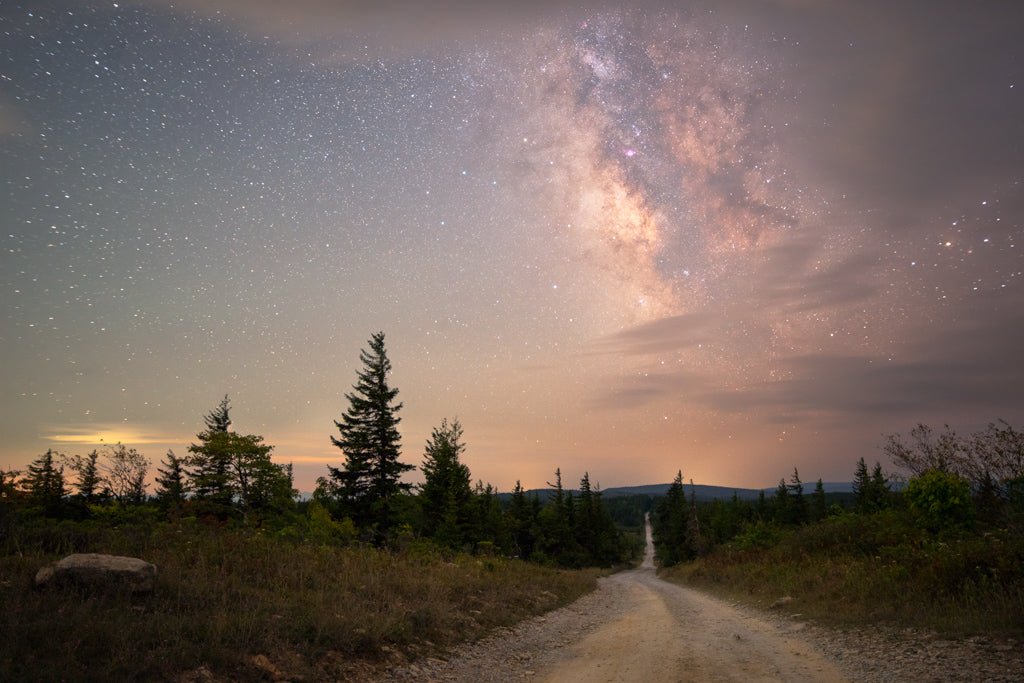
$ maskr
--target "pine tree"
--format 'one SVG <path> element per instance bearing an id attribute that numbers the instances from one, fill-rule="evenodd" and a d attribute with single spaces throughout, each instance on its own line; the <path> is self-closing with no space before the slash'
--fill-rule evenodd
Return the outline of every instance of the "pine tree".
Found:
<path id="1" fill-rule="evenodd" d="M 769 508 L 764 489 L 758 490 L 758 497 L 755 508 L 755 515 L 760 522 L 767 522 L 769 515 Z"/>
<path id="2" fill-rule="evenodd" d="M 517 480 L 513 490 L 511 502 L 506 514 L 513 547 L 514 554 L 521 559 L 529 559 L 535 550 L 536 540 L 535 528 L 537 517 L 537 511 L 533 501 L 528 499 L 522 487 L 521 482 Z"/>
<path id="3" fill-rule="evenodd" d="M 466 539 L 466 532 L 469 521 L 472 494 L 469 468 L 459 460 L 466 446 L 461 442 L 463 431 L 457 418 L 449 424 L 445 418 L 440 427 L 434 429 L 425 449 L 425 456 L 421 469 L 425 478 L 420 494 L 424 519 L 424 534 L 444 545 L 454 548 L 460 547 Z"/>
<path id="4" fill-rule="evenodd" d="M 870 481 L 870 497 L 873 510 L 882 510 L 889 506 L 890 489 L 888 480 L 884 474 L 880 463 L 876 461 L 876 463 L 872 470 Z"/>
<path id="5" fill-rule="evenodd" d="M 94 503 L 101 499 L 104 493 L 105 482 L 99 467 L 99 454 L 96 449 L 84 457 L 77 455 L 71 456 L 68 460 L 67 465 L 77 476 L 75 487 L 79 499 L 86 504 Z"/>
<path id="6" fill-rule="evenodd" d="M 49 514 L 59 514 L 62 507 L 63 501 L 67 494 L 63 474 L 63 467 L 58 465 L 59 454 L 56 454 L 49 448 L 45 453 L 29 464 L 28 471 L 23 483 L 27 489 L 32 502 L 40 506 Z"/>
<path id="7" fill-rule="evenodd" d="M 360 358 L 364 367 L 357 374 L 358 381 L 353 387 L 353 392 L 345 395 L 350 405 L 340 420 L 335 422 L 341 438 L 331 437 L 331 442 L 343 452 L 345 461 L 340 468 L 328 467 L 331 488 L 338 499 L 344 513 L 352 517 L 358 526 L 369 531 L 377 543 L 383 543 L 395 521 L 393 498 L 411 489 L 411 485 L 400 481 L 401 475 L 415 467 L 399 462 L 400 436 L 396 428 L 401 419 L 396 414 L 402 407 L 401 403 L 393 403 L 399 391 L 387 385 L 391 366 L 385 350 L 383 331 L 373 335 L 369 343 L 370 351 L 361 351 Z"/>
<path id="8" fill-rule="evenodd" d="M 228 433 L 231 423 L 229 414 L 230 410 L 230 401 L 227 393 L 217 407 L 206 415 L 204 419 L 208 432 L 217 433 Z"/>
<path id="9" fill-rule="evenodd" d="M 247 521 L 251 512 L 282 511 L 294 503 L 290 466 L 274 463 L 270 457 L 274 447 L 264 443 L 263 436 L 252 434 L 244 435 L 230 430 L 229 400 L 226 395 L 216 409 L 204 416 L 205 430 L 197 435 L 199 442 L 190 445 L 186 464 L 190 466 L 191 490 L 204 511 L 224 518 L 239 511 Z"/>
<path id="10" fill-rule="evenodd" d="M 541 513 L 541 526 L 543 534 L 543 550 L 546 555 L 556 560 L 561 564 L 570 566 L 575 564 L 576 547 L 571 519 L 574 514 L 574 502 L 570 494 L 565 491 L 563 486 L 560 468 L 556 468 L 556 479 L 554 483 L 548 482 L 548 486 L 554 489 L 553 495 L 549 498 Z"/>
<path id="11" fill-rule="evenodd" d="M 781 478 L 774 497 L 774 516 L 775 520 L 778 524 L 785 525 L 790 523 L 792 519 L 792 508 L 789 490 L 784 479 Z"/>
<path id="12" fill-rule="evenodd" d="M 166 508 L 174 510 L 179 508 L 184 502 L 188 487 L 186 479 L 186 472 L 183 461 L 174 454 L 173 450 L 168 450 L 165 459 L 161 463 L 163 467 L 158 469 L 156 497 L 160 504 Z"/>
<path id="13" fill-rule="evenodd" d="M 859 512 L 872 512 L 871 488 L 872 489 L 870 476 L 865 462 L 863 456 L 857 462 L 854 479 L 852 485 L 852 489 L 855 496 L 855 509 Z"/>
<path id="14" fill-rule="evenodd" d="M 814 521 L 819 521 L 825 518 L 828 514 L 827 507 L 827 501 L 822 480 L 820 477 L 816 483 L 812 498 L 812 515 Z"/>
<path id="15" fill-rule="evenodd" d="M 698 511 L 694 481 L 690 478 L 689 519 L 687 520 L 690 551 L 689 558 L 699 555 L 703 555 L 707 548 L 703 533 L 701 527 L 700 518 Z"/>
<path id="16" fill-rule="evenodd" d="M 788 488 L 791 495 L 790 502 L 791 513 L 790 517 L 793 524 L 804 524 L 807 520 L 807 506 L 805 498 L 803 494 L 803 487 L 796 466 L 794 469 Z"/>
<path id="17" fill-rule="evenodd" d="M 681 471 L 678 471 L 663 500 L 659 502 L 652 517 L 656 556 L 659 562 L 664 566 L 671 566 L 691 557 L 693 545 L 690 534 L 690 516 Z"/>
<path id="18" fill-rule="evenodd" d="M 495 487 L 478 480 L 474 488 L 471 502 L 472 514 L 472 521 L 468 536 L 468 540 L 475 545 L 476 549 L 485 554 L 491 554 L 497 549 L 511 550 L 511 542 Z"/>
<path id="19" fill-rule="evenodd" d="M 234 492 L 231 485 L 230 452 L 222 446 L 231 425 L 229 399 L 226 394 L 217 407 L 203 417 L 206 429 L 197 434 L 199 442 L 191 444 L 188 449 L 190 455 L 184 460 L 190 469 L 191 487 L 197 501 L 201 503 L 204 510 L 222 517 L 227 515 L 231 512 L 234 499 Z"/>

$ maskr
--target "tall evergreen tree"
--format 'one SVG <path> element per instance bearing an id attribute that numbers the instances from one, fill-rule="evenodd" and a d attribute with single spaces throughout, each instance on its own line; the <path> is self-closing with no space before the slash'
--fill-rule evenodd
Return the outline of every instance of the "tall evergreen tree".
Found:
<path id="1" fill-rule="evenodd" d="M 530 559 L 536 547 L 536 528 L 538 513 L 536 498 L 528 498 L 518 479 L 512 492 L 512 498 L 506 516 L 514 554 L 521 559 Z"/>
<path id="2" fill-rule="evenodd" d="M 190 454 L 184 462 L 190 467 L 191 489 L 205 512 L 223 516 L 230 514 L 234 500 L 234 493 L 231 483 L 230 461 L 231 455 L 223 446 L 231 424 L 229 399 L 226 394 L 217 407 L 203 417 L 206 428 L 197 434 L 198 443 L 191 444 L 188 449 Z"/>
<path id="3" fill-rule="evenodd" d="M 880 462 L 876 462 L 872 470 L 870 482 L 872 505 L 875 510 L 880 510 L 889 507 L 890 495 L 889 481 L 883 472 Z"/>
<path id="4" fill-rule="evenodd" d="M 479 479 L 474 488 L 471 504 L 472 519 L 467 539 L 479 549 L 487 548 L 487 552 L 492 552 L 497 548 L 511 551 L 511 539 L 502 512 L 496 489 L 489 483 L 485 485 Z"/>
<path id="5" fill-rule="evenodd" d="M 208 432 L 215 433 L 228 433 L 231 423 L 229 414 L 230 410 L 230 401 L 227 393 L 217 407 L 204 416 L 204 420 Z"/>
<path id="6" fill-rule="evenodd" d="M 882 470 L 881 464 L 877 461 L 870 474 L 863 458 L 859 458 L 857 465 L 853 485 L 853 489 L 855 496 L 855 507 L 858 512 L 871 513 L 888 507 L 890 494 L 889 483 Z"/>
<path id="7" fill-rule="evenodd" d="M 548 486 L 553 488 L 554 492 L 541 511 L 541 523 L 543 547 L 543 552 L 549 557 L 565 565 L 572 565 L 574 561 L 570 557 L 576 550 L 571 519 L 574 514 L 574 503 L 570 493 L 566 492 L 563 486 L 560 468 L 556 468 L 556 479 L 554 483 L 548 482 Z"/>
<path id="8" fill-rule="evenodd" d="M 99 453 L 95 449 L 84 457 L 77 455 L 71 456 L 68 461 L 68 466 L 77 476 L 75 487 L 78 498 L 86 504 L 93 503 L 101 499 L 104 495 L 105 482 L 99 467 Z"/>
<path id="9" fill-rule="evenodd" d="M 656 557 L 663 566 L 671 566 L 691 557 L 692 546 L 690 534 L 690 516 L 681 471 L 678 471 L 668 490 L 665 498 L 660 501 L 652 515 Z"/>
<path id="10" fill-rule="evenodd" d="M 457 418 L 450 423 L 445 419 L 440 426 L 434 429 L 426 446 L 424 459 L 421 469 L 425 478 L 420 494 L 424 519 L 424 533 L 444 545 L 455 548 L 461 546 L 466 539 L 466 533 L 471 513 L 470 507 L 472 496 L 469 468 L 459 460 L 465 449 L 462 439 L 463 430 Z"/>
<path id="11" fill-rule="evenodd" d="M 364 368 L 356 373 L 358 380 L 352 392 L 345 395 L 350 405 L 339 421 L 334 421 L 341 437 L 330 439 L 343 452 L 345 459 L 340 468 L 328 467 L 330 487 L 340 502 L 343 513 L 349 515 L 357 525 L 370 532 L 377 543 L 383 543 L 395 522 L 393 498 L 411 489 L 411 485 L 400 481 L 402 474 L 415 468 L 400 461 L 400 436 L 397 429 L 400 419 L 397 415 L 403 404 L 394 402 L 399 390 L 388 385 L 391 364 L 386 354 L 383 331 L 371 336 L 369 351 L 363 350 L 359 356 Z"/>
<path id="12" fill-rule="evenodd" d="M 871 482 L 867 467 L 864 459 L 862 456 L 857 462 L 854 478 L 852 484 L 852 488 L 855 498 L 855 509 L 859 512 L 871 512 Z"/>
<path id="13" fill-rule="evenodd" d="M 690 485 L 688 532 L 690 551 L 689 555 L 691 558 L 697 555 L 703 555 L 707 549 L 707 545 L 701 528 L 700 517 L 698 511 L 696 496 L 696 489 L 693 481 L 691 477 Z"/>
<path id="14" fill-rule="evenodd" d="M 199 442 L 189 445 L 190 456 L 185 461 L 190 468 L 190 487 L 203 512 L 224 517 L 240 512 L 246 520 L 252 512 L 280 511 L 294 504 L 290 465 L 275 464 L 270 457 L 274 447 L 265 443 L 262 436 L 253 434 L 243 435 L 231 430 L 229 397 L 225 396 L 217 407 L 204 417 L 205 429 L 197 435 Z"/>
<path id="15" fill-rule="evenodd" d="M 792 508 L 789 489 L 784 479 L 781 478 L 776 490 L 773 502 L 774 510 L 774 518 L 777 523 L 783 525 L 789 524 L 792 519 Z"/>
<path id="16" fill-rule="evenodd" d="M 812 517 L 814 521 L 819 521 L 825 518 L 828 514 L 827 507 L 827 501 L 822 480 L 820 477 L 816 482 L 814 491 L 812 495 Z"/>
<path id="17" fill-rule="evenodd" d="M 806 500 L 804 496 L 803 487 L 797 468 L 795 466 L 788 488 L 791 495 L 790 500 L 790 519 L 793 524 L 802 524 L 806 522 L 808 516 Z"/>
<path id="18" fill-rule="evenodd" d="M 64 500 L 67 494 L 63 473 L 63 466 L 58 464 L 60 455 L 49 449 L 45 453 L 29 464 L 27 473 L 23 483 L 26 488 L 33 503 L 39 505 L 49 514 L 59 514 Z"/>
<path id="19" fill-rule="evenodd" d="M 188 488 L 187 475 L 183 461 L 174 454 L 173 450 L 168 450 L 165 459 L 161 462 L 162 468 L 158 468 L 158 475 L 156 479 L 156 497 L 160 504 L 170 510 L 178 509 L 184 502 Z"/>

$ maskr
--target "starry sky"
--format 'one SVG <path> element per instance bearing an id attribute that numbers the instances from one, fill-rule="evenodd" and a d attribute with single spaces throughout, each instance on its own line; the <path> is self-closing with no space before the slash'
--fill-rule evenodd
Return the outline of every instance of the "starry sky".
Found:
<path id="1" fill-rule="evenodd" d="M 181 456 L 220 397 L 230 393 L 235 430 L 264 435 L 304 491 L 342 456 L 329 442 L 371 333 L 384 330 L 403 409 L 403 461 L 419 464 L 430 429 L 447 416 L 463 422 L 471 472 L 501 488 L 542 486 L 558 465 L 570 482 L 587 470 L 602 487 L 668 481 L 679 468 L 699 483 L 768 487 L 798 466 L 803 479 L 850 480 L 856 458 L 880 459 L 883 436 L 923 422 L 968 431 L 1000 418 L 1021 426 L 1024 375 L 1024 5 L 1010 2 L 842 2 L 787 0 L 676 3 L 524 2 L 511 9 L 458 0 L 445 3 L 236 0 L 5 2 L 0 10 L 0 467 L 21 467 L 49 447 L 72 454 L 122 440 L 157 462 L 170 447 Z"/>

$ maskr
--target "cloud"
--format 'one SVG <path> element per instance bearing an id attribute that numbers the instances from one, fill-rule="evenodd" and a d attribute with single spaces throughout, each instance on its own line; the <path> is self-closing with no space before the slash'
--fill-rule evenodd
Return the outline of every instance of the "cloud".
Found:
<path id="1" fill-rule="evenodd" d="M 727 386 L 711 374 L 684 372 L 651 373 L 628 378 L 596 400 L 595 405 L 607 409 L 635 409 L 664 400 L 690 403 L 715 412 L 759 414 L 770 421 L 796 421 L 831 416 L 854 422 L 885 416 L 930 414 L 942 416 L 962 415 L 968 412 L 983 412 L 992 417 L 1016 414 L 1024 407 L 1024 398 L 1018 388 L 1024 384 L 1024 368 L 1016 360 L 1024 343 L 1024 316 L 1015 315 L 995 320 L 969 320 L 956 327 L 944 328 L 932 325 L 913 330 L 913 340 L 900 360 L 854 355 L 806 354 L 780 359 L 776 367 L 785 378 Z M 637 349 L 658 339 L 659 334 L 641 334 L 645 329 L 674 328 L 670 320 L 631 329 L 625 337 Z"/>
<path id="2" fill-rule="evenodd" d="M 642 355 L 653 355 L 695 346 L 708 340 L 713 332 L 714 318 L 709 312 L 698 312 L 672 316 L 635 326 L 597 340 L 593 345 L 594 353 L 607 354 Z"/>
<path id="3" fill-rule="evenodd" d="M 42 438 L 58 444 L 99 446 L 120 443 L 132 446 L 151 444 L 165 444 L 185 441 L 178 435 L 169 435 L 149 432 L 136 428 L 125 427 L 122 423 L 104 424 L 62 425 L 55 427 L 51 427 Z"/>
<path id="4" fill-rule="evenodd" d="M 671 402 L 690 401 L 710 391 L 708 378 L 695 373 L 684 371 L 673 372 L 647 373 L 630 377 L 615 387 L 607 390 L 590 402 L 591 407 L 598 410 L 631 410 L 667 401 Z"/>
<path id="5" fill-rule="evenodd" d="M 832 262 L 822 252 L 819 240 L 805 236 L 788 239 L 785 243 L 766 250 L 763 265 L 754 277 L 761 285 L 758 289 L 759 306 L 774 305 L 782 312 L 804 312 L 823 309 L 831 309 L 873 298 L 878 292 L 876 272 L 880 262 L 880 255 L 872 251 L 861 251 Z"/>

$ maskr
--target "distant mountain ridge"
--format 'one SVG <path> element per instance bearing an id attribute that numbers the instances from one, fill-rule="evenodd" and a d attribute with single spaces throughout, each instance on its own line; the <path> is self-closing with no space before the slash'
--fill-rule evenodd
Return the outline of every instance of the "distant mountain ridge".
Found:
<path id="1" fill-rule="evenodd" d="M 769 496 L 773 494 L 777 487 L 767 487 L 763 489 L 756 489 L 698 484 L 694 484 L 692 488 L 698 501 L 727 500 L 731 499 L 734 493 L 741 500 L 756 500 L 762 490 Z M 665 496 L 671 483 L 613 487 L 600 491 L 605 498 L 633 495 Z M 823 487 L 826 493 L 852 493 L 852 482 L 823 482 Z M 555 492 L 553 488 L 526 490 L 527 495 L 536 495 L 543 501 Z M 815 482 L 803 482 L 804 494 L 810 494 L 814 491 Z M 684 487 L 688 496 L 691 491 L 691 485 L 687 483 Z M 510 493 L 500 493 L 500 497 L 510 496 Z M 572 489 L 574 494 L 579 492 Z"/>
<path id="2" fill-rule="evenodd" d="M 694 488 L 697 501 L 730 500 L 734 492 L 740 500 L 756 500 L 761 490 L 770 497 L 778 487 L 767 487 L 763 489 L 754 489 L 713 485 L 694 484 Z M 666 495 L 671 483 L 613 487 L 600 490 L 603 497 L 608 498 L 632 495 L 648 495 L 656 497 Z M 825 493 L 853 493 L 852 482 L 823 482 Z M 543 502 L 555 492 L 553 488 L 525 490 L 526 495 L 537 495 Z M 804 482 L 804 494 L 810 494 L 814 491 L 815 482 Z M 312 492 L 300 492 L 299 500 L 306 501 L 312 498 Z M 511 492 L 499 492 L 498 499 L 504 501 L 511 497 Z M 692 487 L 687 483 L 685 489 L 688 496 Z M 575 494 L 579 494 L 577 489 L 565 489 Z"/>

